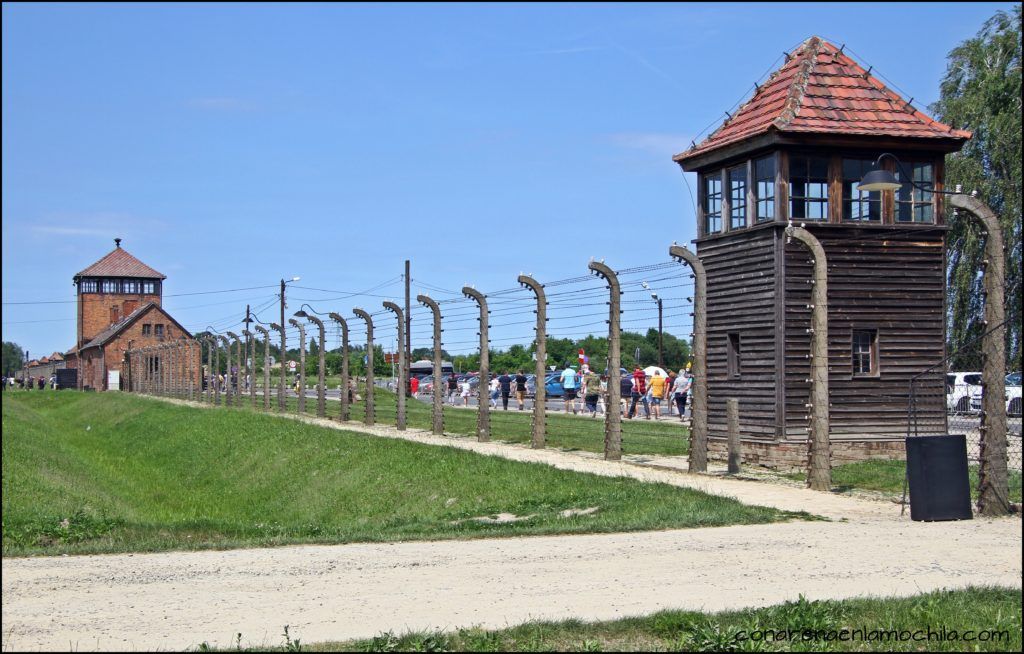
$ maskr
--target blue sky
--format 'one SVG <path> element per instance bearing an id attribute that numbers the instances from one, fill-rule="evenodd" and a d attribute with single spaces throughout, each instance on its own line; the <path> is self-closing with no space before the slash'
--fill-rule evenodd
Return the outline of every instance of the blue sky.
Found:
<path id="1" fill-rule="evenodd" d="M 583 275 L 592 255 L 617 268 L 667 261 L 667 245 L 691 240 L 695 233 L 693 201 L 672 156 L 745 96 L 782 53 L 814 34 L 836 41 L 924 107 L 936 99 L 947 53 L 1006 3 L 892 4 L 321 5 L 57 5 L 4 3 L 2 11 L 2 251 L 3 339 L 16 341 L 35 355 L 68 348 L 74 341 L 73 275 L 112 249 L 115 235 L 135 255 L 167 276 L 165 305 L 188 329 L 231 326 L 246 307 L 271 303 L 275 288 L 201 295 L 182 294 L 271 285 L 282 277 L 303 276 L 289 297 L 310 299 L 317 310 L 380 309 L 381 297 L 344 298 L 338 291 L 360 291 L 396 279 L 372 293 L 400 298 L 403 260 L 412 259 L 413 291 L 450 298 L 419 283 L 456 291 L 468 282 L 485 291 L 511 288 L 522 270 L 543 281 Z M 499 333 L 529 341 L 528 327 Z M 686 317 L 667 324 L 685 338 Z M 427 336 L 422 320 L 413 335 Z"/>

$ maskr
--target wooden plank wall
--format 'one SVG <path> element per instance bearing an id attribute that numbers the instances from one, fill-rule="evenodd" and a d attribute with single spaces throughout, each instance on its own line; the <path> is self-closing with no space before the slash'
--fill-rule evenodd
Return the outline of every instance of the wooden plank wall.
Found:
<path id="1" fill-rule="evenodd" d="M 829 326 L 831 422 L 832 439 L 879 440 L 902 438 L 907 434 L 907 403 L 911 378 L 944 358 L 944 269 L 943 234 L 942 230 L 908 231 L 823 227 L 808 223 L 807 227 L 823 242 L 829 265 Z M 806 440 L 809 360 L 810 290 L 811 267 L 808 251 L 797 243 L 785 245 L 785 335 L 786 439 Z M 851 356 L 852 332 L 854 328 L 877 329 L 879 377 L 853 377 Z M 926 381 L 919 395 L 918 410 L 926 420 L 936 420 L 944 416 L 943 374 L 935 374 Z"/>
<path id="2" fill-rule="evenodd" d="M 710 436 L 724 438 L 726 434 L 726 400 L 731 397 L 739 398 L 741 431 L 744 438 L 772 440 L 776 439 L 776 392 L 778 383 L 775 342 L 776 322 L 776 262 L 775 251 L 776 229 L 760 229 L 751 231 L 742 231 L 720 238 L 698 243 L 698 254 L 706 267 L 708 282 L 708 427 Z M 727 334 L 731 332 L 739 332 L 741 345 L 741 374 L 739 378 L 729 378 L 727 359 Z"/>

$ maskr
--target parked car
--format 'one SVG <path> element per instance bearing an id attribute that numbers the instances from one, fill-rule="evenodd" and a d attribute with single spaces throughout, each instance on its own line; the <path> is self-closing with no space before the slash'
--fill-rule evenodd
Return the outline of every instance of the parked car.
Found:
<path id="1" fill-rule="evenodd" d="M 1008 416 L 1021 416 L 1022 410 L 1022 397 L 1021 374 L 1020 372 L 1008 374 L 1005 379 L 1005 390 L 1006 412 Z M 970 408 L 972 412 L 977 412 L 981 411 L 982 405 L 982 394 L 980 389 L 971 394 Z"/>
<path id="2" fill-rule="evenodd" d="M 946 375 L 946 393 L 947 411 L 953 413 L 967 413 L 971 411 L 971 397 L 981 390 L 981 372 L 953 372 Z"/>
<path id="3" fill-rule="evenodd" d="M 561 381 L 561 377 L 562 371 L 555 371 L 547 375 L 545 379 L 545 389 L 546 397 L 551 398 L 559 398 L 564 396 L 564 388 Z"/>
<path id="4" fill-rule="evenodd" d="M 421 394 L 431 394 L 433 387 L 433 375 L 425 375 L 420 377 L 419 378 L 419 387 L 418 392 Z"/>

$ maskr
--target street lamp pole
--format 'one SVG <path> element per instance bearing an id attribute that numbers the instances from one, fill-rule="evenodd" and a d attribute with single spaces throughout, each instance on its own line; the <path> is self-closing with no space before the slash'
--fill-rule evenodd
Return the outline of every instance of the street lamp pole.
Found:
<path id="1" fill-rule="evenodd" d="M 285 365 L 286 357 L 286 326 L 285 311 L 286 305 L 285 296 L 286 284 L 290 282 L 299 281 L 301 277 L 295 276 L 288 280 L 280 279 L 280 346 L 281 344 L 280 359 L 281 366 L 278 393 L 278 403 L 279 411 L 285 412 L 285 399 L 286 377 Z"/>
<path id="2" fill-rule="evenodd" d="M 658 345 L 659 353 L 658 366 L 664 370 L 663 345 L 663 300 L 658 296 L 657 292 L 651 292 L 652 299 L 656 302 L 658 310 Z M 641 282 L 643 289 L 650 290 L 648 285 L 645 281 Z"/>

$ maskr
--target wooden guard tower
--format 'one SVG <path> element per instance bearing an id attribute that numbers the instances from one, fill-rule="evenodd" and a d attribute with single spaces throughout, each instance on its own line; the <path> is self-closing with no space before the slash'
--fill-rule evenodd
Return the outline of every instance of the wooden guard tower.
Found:
<path id="1" fill-rule="evenodd" d="M 802 225 L 820 240 L 827 254 L 830 416 L 832 461 L 901 456 L 907 425 L 907 397 L 911 377 L 943 359 L 945 347 L 945 227 L 941 196 L 905 185 L 895 192 L 860 192 L 858 182 L 885 151 L 902 161 L 903 171 L 887 156 L 880 165 L 926 186 L 942 190 L 944 154 L 959 150 L 971 134 L 940 123 L 919 111 L 832 44 L 813 36 L 796 49 L 741 108 L 702 142 L 673 158 L 686 171 L 699 173 L 697 253 L 707 269 L 708 421 L 711 453 L 724 451 L 727 398 L 739 398 L 744 459 L 776 466 L 804 466 L 807 454 L 812 261 L 808 250 L 796 240 L 787 245 L 786 222 Z M 918 407 L 918 411 L 945 415 L 943 379 L 939 375 L 923 395 L 937 406 Z"/>

